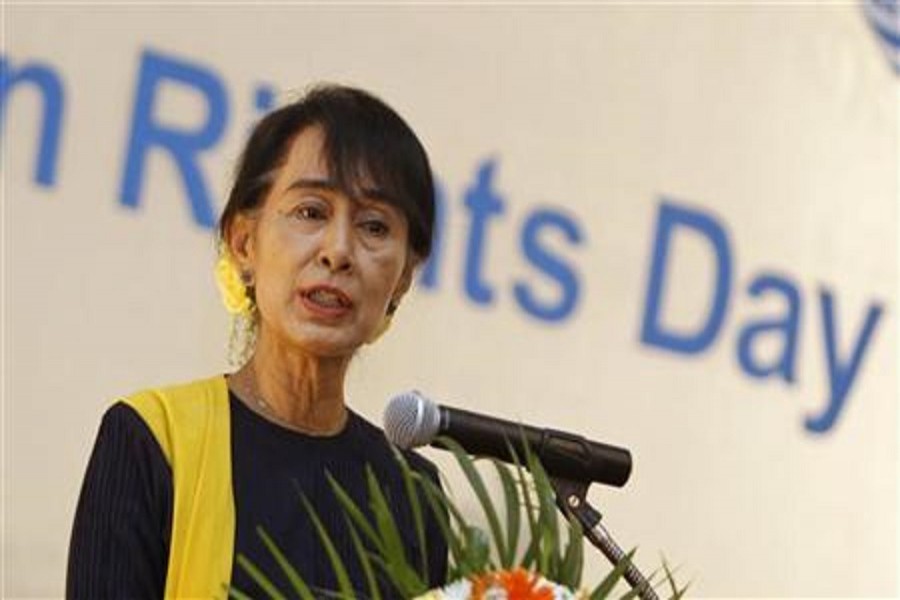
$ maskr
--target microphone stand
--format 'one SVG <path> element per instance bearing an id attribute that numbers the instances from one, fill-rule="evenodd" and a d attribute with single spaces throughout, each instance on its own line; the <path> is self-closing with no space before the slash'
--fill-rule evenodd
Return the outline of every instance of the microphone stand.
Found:
<path id="1" fill-rule="evenodd" d="M 556 493 L 557 504 L 562 513 L 574 515 L 582 526 L 584 536 L 607 557 L 615 567 L 623 561 L 628 561 L 624 571 L 624 577 L 642 600 L 659 600 L 650 583 L 615 541 L 601 523 L 602 515 L 587 502 L 586 497 L 589 484 L 582 481 L 574 481 L 550 476 L 550 481 Z"/>

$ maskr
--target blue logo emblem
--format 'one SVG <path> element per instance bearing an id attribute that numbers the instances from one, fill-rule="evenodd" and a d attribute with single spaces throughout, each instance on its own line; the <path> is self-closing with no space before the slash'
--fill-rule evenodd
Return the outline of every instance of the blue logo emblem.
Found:
<path id="1" fill-rule="evenodd" d="M 898 7 L 897 0 L 864 0 L 862 4 L 866 17 L 870 25 L 877 34 L 892 66 L 896 74 L 900 75 L 900 13 Z"/>

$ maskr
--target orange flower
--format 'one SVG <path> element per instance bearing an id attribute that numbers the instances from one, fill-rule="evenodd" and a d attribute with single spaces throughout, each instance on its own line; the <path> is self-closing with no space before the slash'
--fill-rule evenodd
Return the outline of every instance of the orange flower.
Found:
<path id="1" fill-rule="evenodd" d="M 541 584 L 536 575 L 521 568 L 510 571 L 506 571 L 498 573 L 498 578 L 501 584 L 506 591 L 508 600 L 553 600 L 554 596 L 552 589 L 548 586 Z"/>
<path id="2" fill-rule="evenodd" d="M 472 600 L 483 600 L 486 591 L 493 585 L 495 577 L 493 573 L 487 573 L 472 580 L 471 596 Z"/>
<path id="3" fill-rule="evenodd" d="M 471 600 L 483 600 L 492 587 L 499 587 L 505 591 L 507 600 L 554 600 L 553 589 L 540 581 L 537 575 L 520 568 L 510 571 L 505 571 L 485 574 L 472 580 Z"/>

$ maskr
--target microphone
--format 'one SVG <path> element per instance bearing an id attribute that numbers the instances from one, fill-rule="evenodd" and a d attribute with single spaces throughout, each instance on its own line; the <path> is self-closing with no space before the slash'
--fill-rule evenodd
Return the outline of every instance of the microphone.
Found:
<path id="1" fill-rule="evenodd" d="M 401 448 L 408 449 L 430 444 L 438 448 L 442 447 L 435 437 L 443 435 L 456 441 L 470 454 L 492 457 L 507 462 L 513 462 L 512 448 L 520 461 L 524 461 L 523 439 L 541 462 L 548 475 L 576 482 L 596 482 L 619 487 L 624 486 L 630 475 L 632 462 L 629 450 L 587 440 L 581 436 L 551 429 L 533 427 L 453 408 L 438 405 L 415 390 L 395 396 L 387 405 L 384 415 L 384 431 L 390 441 Z"/>

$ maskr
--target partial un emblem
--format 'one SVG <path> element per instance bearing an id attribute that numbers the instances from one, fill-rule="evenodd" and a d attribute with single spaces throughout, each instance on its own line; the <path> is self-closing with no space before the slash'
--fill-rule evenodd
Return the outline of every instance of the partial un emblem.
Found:
<path id="1" fill-rule="evenodd" d="M 900 75 L 900 13 L 897 0 L 863 0 L 862 5 L 866 18 L 879 40 L 887 55 L 889 61 L 895 73 Z"/>

